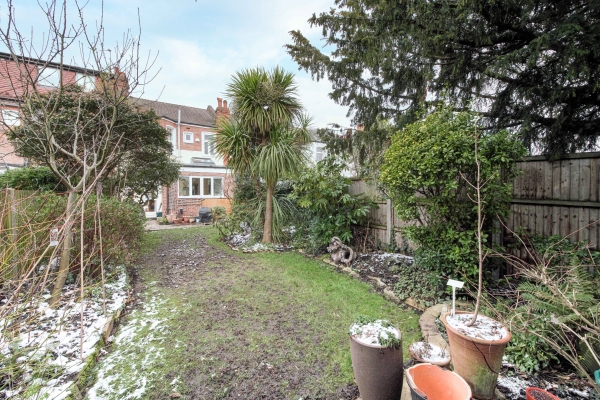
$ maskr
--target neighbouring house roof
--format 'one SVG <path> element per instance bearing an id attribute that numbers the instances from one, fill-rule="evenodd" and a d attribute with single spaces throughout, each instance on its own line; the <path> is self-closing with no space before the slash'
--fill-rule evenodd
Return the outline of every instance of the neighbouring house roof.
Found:
<path id="1" fill-rule="evenodd" d="M 178 122 L 178 111 L 181 111 L 181 123 L 185 124 L 198 125 L 212 127 L 216 125 L 216 114 L 214 109 L 210 106 L 206 109 L 180 105 L 152 100 L 131 97 L 132 104 L 136 105 L 143 109 L 153 109 L 159 117 L 168 119 L 174 122 Z"/>
<path id="2" fill-rule="evenodd" d="M 51 61 L 47 61 L 36 58 L 18 55 L 17 58 L 19 61 L 24 62 L 28 64 L 39 65 L 46 65 L 51 68 L 60 68 L 60 63 Z M 84 68 L 74 65 L 70 65 L 66 63 L 62 65 L 63 70 L 94 75 L 99 75 L 100 72 L 92 68 Z M 9 53 L 4 52 L 0 52 L 0 60 L 9 60 L 14 61 L 13 56 Z"/>

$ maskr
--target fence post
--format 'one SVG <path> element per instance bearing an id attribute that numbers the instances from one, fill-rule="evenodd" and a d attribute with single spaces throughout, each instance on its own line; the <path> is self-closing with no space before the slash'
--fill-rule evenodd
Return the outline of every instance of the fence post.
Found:
<path id="1" fill-rule="evenodd" d="M 17 212 L 15 189 L 8 188 L 9 213 L 8 224 L 8 229 L 10 233 L 11 241 L 10 239 L 11 244 L 12 262 L 13 266 L 12 271 L 12 279 L 17 279 L 19 275 L 17 247 L 18 235 Z"/>
<path id="2" fill-rule="evenodd" d="M 390 246 L 395 240 L 394 236 L 393 215 L 393 211 L 392 200 L 387 198 L 386 203 L 386 235 L 388 243 Z"/>

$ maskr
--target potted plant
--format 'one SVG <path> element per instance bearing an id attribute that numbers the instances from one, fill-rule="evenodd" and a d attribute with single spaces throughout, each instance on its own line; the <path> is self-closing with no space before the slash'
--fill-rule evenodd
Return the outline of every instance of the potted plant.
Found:
<path id="1" fill-rule="evenodd" d="M 354 374 L 362 400 L 397 400 L 401 397 L 403 377 L 403 364 L 401 340 L 401 332 L 387 320 L 377 320 L 365 317 L 358 317 L 349 329 L 351 357 Z"/>
<path id="2" fill-rule="evenodd" d="M 538 388 L 532 387 L 530 387 L 526 389 L 526 399 L 529 400 L 559 400 L 559 398 L 551 393 L 545 390 Z"/>
<path id="3" fill-rule="evenodd" d="M 496 384 L 506 345 L 511 339 L 511 335 L 507 328 L 500 323 L 488 317 L 479 315 L 483 283 L 483 263 L 487 254 L 483 248 L 483 218 L 482 213 L 485 199 L 482 195 L 482 189 L 486 183 L 493 179 L 493 175 L 482 183 L 481 173 L 482 166 L 478 154 L 478 133 L 475 132 L 475 161 L 477 169 L 474 183 L 470 182 L 466 176 L 462 176 L 475 192 L 473 200 L 476 204 L 478 217 L 476 231 L 478 250 L 478 288 L 474 313 L 459 312 L 454 315 L 447 313 L 443 315 L 442 321 L 446 327 L 454 369 L 471 387 L 475 399 L 491 399 L 495 397 Z"/>
<path id="4" fill-rule="evenodd" d="M 409 347 L 409 351 L 411 358 L 418 362 L 429 363 L 436 366 L 445 367 L 449 365 L 451 359 L 450 354 L 447 350 L 440 347 L 427 341 L 422 342 L 414 342 Z"/>

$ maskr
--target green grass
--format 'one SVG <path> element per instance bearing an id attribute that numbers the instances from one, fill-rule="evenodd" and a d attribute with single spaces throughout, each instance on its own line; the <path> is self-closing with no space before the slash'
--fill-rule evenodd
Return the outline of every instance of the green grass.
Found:
<path id="1" fill-rule="evenodd" d="M 316 397 L 333 393 L 353 380 L 347 330 L 357 315 L 388 319 L 402 330 L 405 358 L 409 358 L 406 348 L 413 341 L 419 339 L 418 317 L 414 312 L 387 301 L 367 284 L 340 273 L 334 268 L 296 252 L 245 254 L 233 251 L 218 240 L 218 232 L 210 226 L 148 233 L 144 241 L 144 252 L 165 251 L 161 244 L 194 238 L 200 234 L 208 239 L 207 262 L 194 278 L 181 287 L 163 287 L 164 269 L 148 266 L 139 269 L 140 276 L 145 282 L 159 281 L 145 290 L 143 299 L 162 298 L 157 314 L 162 319 L 167 340 L 159 341 L 160 364 L 147 365 L 148 390 L 142 398 L 165 398 L 175 389 L 189 398 L 209 398 L 236 397 L 240 394 L 281 398 Z M 129 353 L 119 361 L 123 364 L 113 371 L 121 376 L 132 375 L 132 371 L 139 371 L 143 358 L 138 344 L 114 349 Z M 143 341 L 148 332 L 142 329 L 133 340 Z M 143 320 L 143 309 L 134 314 L 137 321 Z M 174 378 L 180 381 L 175 388 L 170 384 Z M 191 247 L 199 247 L 199 243 L 190 241 Z M 272 368 L 272 376 L 263 369 Z M 270 392 L 262 392 L 268 384 Z M 127 322 L 120 329 L 127 329 Z M 132 316 L 129 323 L 135 323 Z M 135 381 L 142 379 L 137 375 Z"/>

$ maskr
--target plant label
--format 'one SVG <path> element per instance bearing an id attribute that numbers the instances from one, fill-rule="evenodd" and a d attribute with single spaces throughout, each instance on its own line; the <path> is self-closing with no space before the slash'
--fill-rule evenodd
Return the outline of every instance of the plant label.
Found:
<path id="1" fill-rule="evenodd" d="M 59 231 L 58 228 L 52 228 L 50 232 L 50 247 L 57 246 L 58 244 L 58 235 Z"/>
<path id="2" fill-rule="evenodd" d="M 454 316 L 455 314 L 455 294 L 456 288 L 461 288 L 464 286 L 464 282 L 455 280 L 449 279 L 447 283 L 447 285 L 452 287 L 452 310 L 451 315 Z"/>

